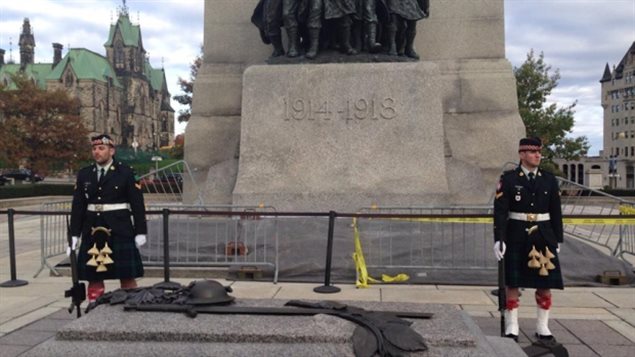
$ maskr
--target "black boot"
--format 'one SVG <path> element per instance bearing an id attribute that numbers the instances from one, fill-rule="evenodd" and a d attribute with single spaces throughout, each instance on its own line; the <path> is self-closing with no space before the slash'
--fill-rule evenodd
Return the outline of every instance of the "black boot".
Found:
<path id="1" fill-rule="evenodd" d="M 398 19 L 399 18 L 394 15 L 393 14 L 391 21 L 391 22 L 388 26 L 387 30 L 388 44 L 388 55 L 394 56 L 398 56 L 397 49 L 397 43 L 396 45 L 397 39 L 397 25 Z"/>
<path id="2" fill-rule="evenodd" d="M 352 33 L 351 34 L 351 46 L 358 52 L 363 52 L 368 50 L 365 48 L 364 35 L 362 28 L 362 21 L 354 21 L 351 29 Z"/>
<path id="3" fill-rule="evenodd" d="M 339 32 L 340 30 L 340 50 L 348 55 L 354 55 L 358 53 L 351 46 L 350 42 L 351 32 L 351 24 L 350 20 L 348 16 L 344 16 L 340 21 Z"/>
<path id="4" fill-rule="evenodd" d="M 309 59 L 314 59 L 318 53 L 319 45 L 320 29 L 318 28 L 310 28 L 309 31 L 310 42 L 308 51 L 306 53 L 305 57 Z"/>
<path id="5" fill-rule="evenodd" d="M 278 57 L 285 54 L 284 49 L 285 48 L 283 48 L 281 36 L 273 36 L 269 38 L 271 39 L 270 40 L 274 49 L 272 54 L 271 57 Z"/>
<path id="6" fill-rule="evenodd" d="M 298 45 L 298 35 L 297 28 L 290 28 L 288 29 L 287 30 L 288 38 L 289 42 L 287 56 L 290 57 L 295 57 L 299 56 Z"/>
<path id="7" fill-rule="evenodd" d="M 377 42 L 377 23 L 370 22 L 365 24 L 365 31 L 367 38 L 367 44 L 368 52 L 373 53 L 378 53 L 381 49 L 381 44 Z"/>
<path id="8" fill-rule="evenodd" d="M 414 40 L 416 36 L 416 21 L 409 21 L 407 27 L 405 37 L 406 37 L 405 52 L 405 56 L 416 59 L 421 59 L 414 49 Z"/>

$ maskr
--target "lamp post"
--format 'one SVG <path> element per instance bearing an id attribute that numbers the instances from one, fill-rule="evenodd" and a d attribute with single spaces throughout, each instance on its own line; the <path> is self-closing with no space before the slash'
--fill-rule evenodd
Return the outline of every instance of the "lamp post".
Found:
<path id="1" fill-rule="evenodd" d="M 131 145 L 134 151 L 136 157 L 138 146 L 139 148 L 139 144 L 136 140 L 136 138 L 133 138 L 133 143 L 132 141 Z"/>
<path id="2" fill-rule="evenodd" d="M 159 161 L 162 161 L 162 157 L 160 156 L 152 156 L 150 160 L 155 162 L 155 174 L 158 170 L 158 165 Z"/>

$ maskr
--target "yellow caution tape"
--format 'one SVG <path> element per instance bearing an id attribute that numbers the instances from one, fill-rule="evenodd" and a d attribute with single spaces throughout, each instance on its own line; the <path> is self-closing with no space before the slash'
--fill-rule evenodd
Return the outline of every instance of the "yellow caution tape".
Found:
<path id="1" fill-rule="evenodd" d="M 620 205 L 619 208 L 620 214 L 629 215 L 634 215 L 635 213 L 635 207 L 628 205 Z"/>
<path id="2" fill-rule="evenodd" d="M 352 255 L 356 268 L 358 278 L 356 282 L 356 288 L 367 288 L 370 283 L 386 283 L 403 282 L 408 280 L 409 276 L 403 273 L 393 276 L 382 274 L 381 280 L 376 279 L 368 275 L 368 273 L 361 245 L 357 223 L 357 219 L 353 217 L 354 239 L 355 251 Z"/>
<path id="3" fill-rule="evenodd" d="M 493 224 L 493 217 L 434 217 L 432 218 L 389 218 L 389 220 L 416 222 L 430 222 L 453 223 L 466 223 L 489 224 Z M 593 225 L 597 224 L 612 225 L 635 225 L 635 218 L 565 218 L 562 219 L 564 224 L 585 225 Z M 633 213 L 627 213 L 630 214 L 635 214 L 635 210 Z"/>

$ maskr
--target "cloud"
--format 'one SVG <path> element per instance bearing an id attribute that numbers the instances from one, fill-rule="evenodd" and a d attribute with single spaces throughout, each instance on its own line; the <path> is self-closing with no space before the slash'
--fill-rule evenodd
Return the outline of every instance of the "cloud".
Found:
<path id="1" fill-rule="evenodd" d="M 116 20 L 122 1 L 86 0 L 29 0 L 28 7 L 21 1 L 1 1 L 0 6 L 0 48 L 7 50 L 5 61 L 11 56 L 15 61 L 19 61 L 19 52 L 18 43 L 24 17 L 29 18 L 36 42 L 35 62 L 50 63 L 53 57 L 52 43 L 57 42 L 64 45 L 64 55 L 69 48 L 86 48 L 100 54 L 105 55 L 105 50 L 103 46 L 107 39 L 110 26 Z M 151 65 L 155 68 L 165 67 L 168 89 L 173 96 L 180 92 L 177 82 L 178 77 L 189 78 L 190 64 L 200 52 L 200 47 L 203 41 L 203 0 L 127 0 L 127 5 L 131 22 L 140 25 L 144 47 L 149 55 Z M 177 111 L 183 107 L 175 101 L 171 101 L 172 107 Z M 177 132 L 183 132 L 185 125 L 177 125 Z"/>
<path id="2" fill-rule="evenodd" d="M 586 135 L 592 145 L 591 153 L 596 155 L 602 147 L 602 132 L 603 124 L 599 80 L 606 64 L 617 64 L 635 39 L 635 0 L 504 0 L 505 22 L 506 56 L 515 67 L 521 65 L 530 49 L 544 53 L 546 62 L 560 71 L 561 79 L 549 100 L 563 107 L 577 101 L 574 130 L 571 135 Z M 118 9 L 123 3 L 119 0 L 28 0 L 28 6 L 22 1 L 0 1 L 0 48 L 6 49 L 9 57 L 9 42 L 11 38 L 13 59 L 20 60 L 17 45 L 23 17 L 30 18 L 37 44 L 35 57 L 38 62 L 50 62 L 53 55 L 51 43 L 58 42 L 66 47 L 83 47 L 104 55 L 103 44 L 106 40 L 110 25 L 116 18 Z M 190 64 L 199 52 L 203 39 L 204 0 L 127 0 L 131 21 L 140 24 L 145 48 L 149 55 L 152 66 L 156 68 L 165 67 L 168 89 L 173 95 L 178 93 L 177 77 L 189 78 Z M 181 107 L 174 101 L 172 106 L 177 110 Z"/>
<path id="3" fill-rule="evenodd" d="M 525 59 L 528 52 L 532 49 L 537 53 L 543 52 L 546 63 L 552 66 L 553 71 L 558 69 L 561 76 L 558 87 L 554 90 L 549 100 L 561 106 L 565 106 L 577 101 L 574 129 L 572 135 L 586 135 L 592 146 L 589 154 L 596 155 L 602 149 L 603 111 L 600 104 L 601 87 L 599 82 L 606 64 L 618 64 L 635 39 L 635 1 L 631 0 L 506 0 L 505 4 L 506 40 L 506 56 L 514 66 L 519 66 Z"/>

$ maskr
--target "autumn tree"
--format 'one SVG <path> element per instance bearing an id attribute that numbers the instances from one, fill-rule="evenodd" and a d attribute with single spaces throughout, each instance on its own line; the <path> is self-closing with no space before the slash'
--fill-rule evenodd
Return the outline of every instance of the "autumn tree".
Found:
<path id="1" fill-rule="evenodd" d="M 181 104 L 187 107 L 178 111 L 178 116 L 177 118 L 178 122 L 186 122 L 190 119 L 191 115 L 192 96 L 193 90 L 193 85 L 203 60 L 202 47 L 201 48 L 201 52 L 190 65 L 190 76 L 189 80 L 179 77 L 177 83 L 181 89 L 183 93 L 178 95 L 173 96 L 173 99 Z"/>
<path id="2" fill-rule="evenodd" d="M 551 71 L 551 66 L 545 63 L 543 52 L 537 58 L 532 49 L 527 55 L 525 62 L 519 67 L 514 67 L 513 71 L 517 82 L 518 105 L 520 114 L 525 125 L 527 136 L 542 138 L 544 148 L 543 153 L 545 164 L 552 165 L 554 158 L 561 158 L 567 160 L 576 160 L 588 152 L 589 144 L 586 136 L 574 137 L 567 136 L 573 129 L 576 102 L 560 108 L 556 103 L 547 104 L 548 97 L 557 86 L 560 78 L 559 70 Z"/>
<path id="3" fill-rule="evenodd" d="M 61 165 L 73 170 L 79 162 L 88 158 L 89 152 L 88 131 L 84 126 L 79 113 L 79 100 L 70 97 L 64 90 L 47 91 L 39 88 L 34 82 L 23 75 L 19 74 L 11 78 L 17 89 L 8 89 L 0 86 L 0 155 L 3 161 L 13 166 L 24 164 L 36 172 L 46 174 L 54 167 Z"/>

